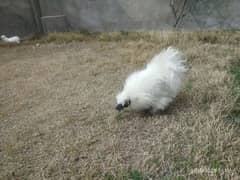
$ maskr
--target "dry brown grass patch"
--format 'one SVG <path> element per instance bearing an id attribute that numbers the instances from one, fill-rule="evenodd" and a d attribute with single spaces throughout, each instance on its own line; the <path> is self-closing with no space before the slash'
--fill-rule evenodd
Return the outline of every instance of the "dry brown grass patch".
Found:
<path id="1" fill-rule="evenodd" d="M 217 32 L 157 32 L 139 33 L 127 32 L 94 34 L 94 35 L 74 33 L 53 34 L 15 47 L 0 46 L 0 149 L 0 178 L 5 179 L 109 179 L 174 179 L 179 178 L 186 179 L 190 178 L 217 179 L 222 178 L 231 179 L 239 179 L 240 156 L 239 158 L 240 144 L 239 126 L 232 121 L 228 120 L 229 115 L 236 106 L 235 100 L 236 96 L 232 93 L 233 79 L 229 69 L 231 64 L 240 58 L 240 49 L 236 44 L 240 37 L 239 32 L 230 32 L 221 31 Z M 149 58 L 170 44 L 183 51 L 186 56 L 189 69 L 184 88 L 166 112 L 153 116 L 125 111 L 120 114 L 114 111 L 115 95 L 120 89 L 124 80 L 129 73 L 144 66 Z M 40 42 L 40 46 L 34 45 Z"/>

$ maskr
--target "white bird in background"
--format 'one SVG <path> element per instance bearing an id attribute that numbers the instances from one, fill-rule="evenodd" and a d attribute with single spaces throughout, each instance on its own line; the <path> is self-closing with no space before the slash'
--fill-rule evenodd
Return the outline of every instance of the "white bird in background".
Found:
<path id="1" fill-rule="evenodd" d="M 12 43 L 20 43 L 20 37 L 16 36 L 10 37 L 8 38 L 7 36 L 3 35 L 1 35 L 1 39 L 5 42 Z"/>
<path id="2" fill-rule="evenodd" d="M 169 47 L 165 49 L 157 55 L 155 55 L 151 61 L 147 65 L 143 70 L 140 70 L 133 73 L 126 79 L 123 90 L 116 97 L 117 102 L 116 109 L 120 111 L 121 110 L 129 106 L 132 110 L 139 111 L 144 111 L 148 110 L 152 113 L 156 113 L 160 110 L 164 110 L 174 99 L 179 91 L 181 87 L 184 76 L 187 69 L 184 64 L 183 54 L 175 48 Z"/>

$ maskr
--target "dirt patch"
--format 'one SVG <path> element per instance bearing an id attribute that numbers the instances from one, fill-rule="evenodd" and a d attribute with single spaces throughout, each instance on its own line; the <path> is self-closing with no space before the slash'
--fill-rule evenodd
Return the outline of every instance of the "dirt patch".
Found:
<path id="1" fill-rule="evenodd" d="M 212 43 L 199 36 L 194 37 L 190 34 L 170 34 L 159 41 L 155 40 L 153 35 L 150 39 L 142 38 L 133 40 L 125 38 L 118 41 L 104 41 L 91 39 L 87 41 L 66 43 L 47 43 L 37 46 L 33 44 L 11 47 L 0 47 L 0 174 L 0 178 L 33 179 L 109 179 L 128 177 L 125 172 L 129 172 L 129 168 L 133 169 L 132 173 L 148 178 L 205 177 L 211 176 L 216 179 L 224 173 L 225 177 L 230 178 L 239 177 L 240 158 L 239 154 L 240 148 L 239 144 L 240 138 L 239 127 L 225 120 L 227 115 L 233 107 L 235 98 L 231 93 L 232 77 L 227 71 L 231 63 L 240 57 L 240 48 L 233 43 L 218 41 L 214 33 L 214 42 Z M 186 55 L 189 68 L 184 88 L 167 111 L 159 115 L 151 116 L 125 111 L 119 114 L 114 110 L 116 93 L 120 90 L 125 79 L 129 73 L 144 66 L 151 57 L 170 44 L 182 50 Z M 207 38 L 212 37 L 211 33 Z"/>

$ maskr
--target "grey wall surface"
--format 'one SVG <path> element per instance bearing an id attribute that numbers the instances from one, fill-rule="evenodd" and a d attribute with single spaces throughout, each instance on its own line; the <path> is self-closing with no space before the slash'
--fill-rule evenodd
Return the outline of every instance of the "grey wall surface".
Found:
<path id="1" fill-rule="evenodd" d="M 112 31 L 127 30 L 150 29 L 166 29 L 171 28 L 174 20 L 170 10 L 168 0 L 104 0 L 70 0 L 66 1 L 62 0 L 52 0 L 50 5 L 48 0 L 41 0 L 41 5 L 43 12 L 42 14 L 47 16 L 50 15 L 65 14 L 67 18 L 68 24 L 70 27 L 70 29 L 79 30 L 79 29 L 91 31 Z"/>
<path id="2" fill-rule="evenodd" d="M 0 34 L 10 35 L 16 35 L 23 36 L 32 32 L 36 31 L 36 26 L 34 21 L 32 9 L 30 5 L 29 0 L 1 0 L 0 3 Z"/>
<path id="3" fill-rule="evenodd" d="M 240 0 L 188 0 L 188 3 L 186 9 L 186 15 L 183 19 L 183 20 L 179 25 L 180 28 L 186 28 L 186 29 L 190 28 L 211 29 L 240 29 Z"/>
<path id="4" fill-rule="evenodd" d="M 13 0 L 1 0 L 0 5 L 0 34 L 25 34 L 36 31 L 36 17 L 34 20 L 33 10 L 32 10 L 30 1 L 38 1 L 40 5 L 40 13 L 44 20 L 43 25 L 45 27 L 45 31 L 51 31 L 72 30 L 76 31 L 80 30 L 95 31 L 108 31 L 131 30 L 156 30 L 177 28 L 190 29 L 217 29 L 222 28 L 233 29 L 240 29 L 240 0 L 67 0 L 23 0 L 19 1 Z M 59 17 L 59 15 L 65 15 L 63 19 L 54 19 L 54 17 Z"/>

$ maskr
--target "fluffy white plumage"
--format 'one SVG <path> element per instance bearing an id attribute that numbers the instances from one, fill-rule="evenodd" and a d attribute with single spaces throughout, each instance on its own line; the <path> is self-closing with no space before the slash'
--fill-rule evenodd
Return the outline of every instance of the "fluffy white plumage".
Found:
<path id="1" fill-rule="evenodd" d="M 8 38 L 7 36 L 3 35 L 1 35 L 1 39 L 5 42 L 12 43 L 20 43 L 20 38 L 17 36 L 10 37 Z"/>
<path id="2" fill-rule="evenodd" d="M 164 110 L 169 104 L 175 98 L 181 87 L 182 81 L 187 70 L 184 64 L 185 61 L 181 52 L 174 48 L 169 47 L 153 57 L 153 58 L 147 65 L 143 70 L 140 70 L 133 73 L 126 79 L 123 90 L 116 96 L 117 102 L 116 110 L 121 110 L 125 107 L 129 106 L 132 110 L 139 111 L 150 110 L 153 114 L 160 110 Z"/>

